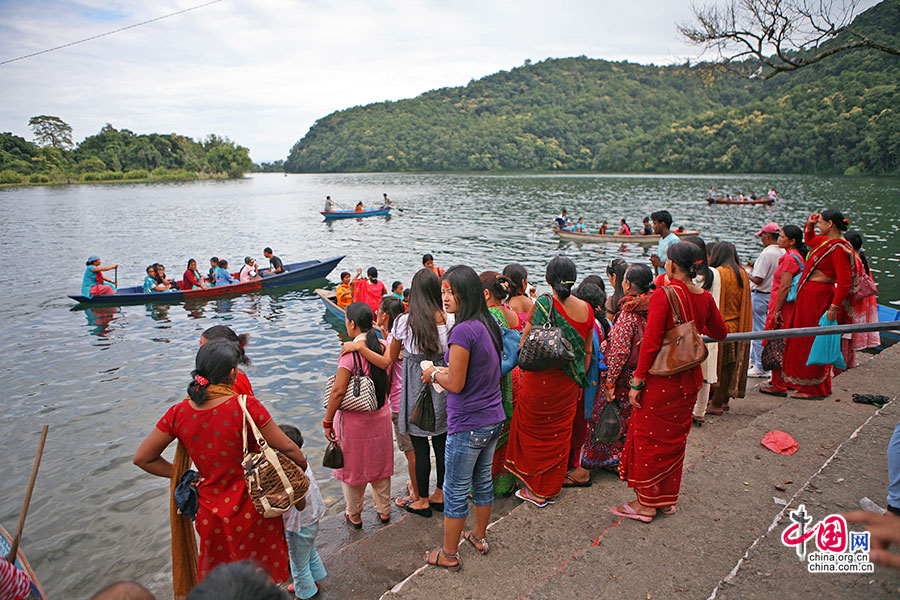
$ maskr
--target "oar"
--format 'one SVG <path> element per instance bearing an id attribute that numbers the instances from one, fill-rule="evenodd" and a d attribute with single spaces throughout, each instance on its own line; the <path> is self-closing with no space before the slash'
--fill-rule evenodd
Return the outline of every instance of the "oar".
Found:
<path id="1" fill-rule="evenodd" d="M 114 286 L 116 287 L 116 291 L 118 289 L 117 280 L 117 265 L 114 269 Z"/>
<path id="2" fill-rule="evenodd" d="M 9 562 L 14 564 L 22 534 L 26 517 L 35 483 L 49 427 L 48 425 L 44 425 L 41 436 L 38 449 L 35 457 L 30 480 L 27 488 L 23 507 L 21 511 L 15 536 L 12 542 L 9 554 L 6 557 Z"/>

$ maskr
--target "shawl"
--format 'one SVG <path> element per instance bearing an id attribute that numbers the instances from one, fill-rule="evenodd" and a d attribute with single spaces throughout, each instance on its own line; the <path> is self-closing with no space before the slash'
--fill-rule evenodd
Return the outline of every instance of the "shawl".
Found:
<path id="1" fill-rule="evenodd" d="M 830 239 L 809 251 L 807 258 L 798 286 L 798 292 L 808 280 L 811 274 L 826 257 L 836 250 L 843 251 L 847 255 L 851 270 L 851 282 L 850 289 L 841 307 L 844 312 L 851 320 L 855 312 L 854 307 L 855 297 L 859 289 L 859 275 L 855 258 L 856 254 L 851 244 L 845 238 Z"/>
<path id="2" fill-rule="evenodd" d="M 725 296 L 731 294 L 741 294 L 740 312 L 737 332 L 746 332 L 752 330 L 752 303 L 750 293 L 750 286 L 749 277 L 742 268 L 740 272 L 743 285 L 740 289 L 732 283 L 731 278 L 721 277 L 722 281 L 719 306 L 723 305 Z M 737 375 L 731 379 L 731 384 L 727 394 L 733 398 L 744 398 L 747 384 L 747 368 L 751 346 L 750 341 L 730 342 L 735 345 Z M 724 269 L 732 270 L 727 267 L 717 267 L 721 276 Z"/>
<path id="3" fill-rule="evenodd" d="M 174 497 L 174 490 L 180 482 L 183 475 L 191 466 L 191 460 L 183 443 L 179 440 L 173 464 L 170 482 L 170 495 L 169 514 L 170 518 L 173 588 L 175 600 L 183 600 L 198 582 L 198 570 L 199 564 L 197 542 L 191 520 L 179 512 Z M 234 391 L 230 385 L 214 384 L 207 388 L 209 399 L 234 395 Z"/>
<path id="4" fill-rule="evenodd" d="M 648 313 L 651 294 L 650 293 L 647 293 L 636 296 L 626 296 L 621 299 L 619 303 L 619 311 L 635 312 L 640 313 Z"/>
<path id="5" fill-rule="evenodd" d="M 585 353 L 584 348 L 585 340 L 574 326 L 562 315 L 553 318 L 553 324 L 561 330 L 563 334 L 570 343 L 575 357 L 572 362 L 563 367 L 564 372 L 583 388 L 587 387 L 588 383 L 585 368 Z M 541 310 L 534 309 L 533 326 L 541 326 L 550 320 L 550 313 L 555 310 L 553 297 L 549 294 L 540 297 L 534 304 L 540 306 Z"/>

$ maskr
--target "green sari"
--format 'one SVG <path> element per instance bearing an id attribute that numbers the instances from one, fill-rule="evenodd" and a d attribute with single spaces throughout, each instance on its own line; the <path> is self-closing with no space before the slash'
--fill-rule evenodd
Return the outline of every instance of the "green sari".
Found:
<path id="1" fill-rule="evenodd" d="M 506 453 L 506 444 L 508 440 L 510 423 L 513 412 L 512 372 L 501 376 L 500 385 L 505 418 L 497 444 L 492 465 L 493 486 L 495 495 L 507 495 L 515 491 L 515 477 L 504 468 Z M 488 308 L 501 327 L 509 329 L 509 323 L 499 306 Z"/>

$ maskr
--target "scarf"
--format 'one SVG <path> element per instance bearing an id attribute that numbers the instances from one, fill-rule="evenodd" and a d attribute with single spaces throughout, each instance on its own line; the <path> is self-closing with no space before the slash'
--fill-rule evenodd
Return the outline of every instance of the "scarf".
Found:
<path id="1" fill-rule="evenodd" d="M 807 260 L 798 285 L 798 292 L 804 285 L 818 265 L 823 259 L 836 250 L 842 251 L 847 255 L 851 268 L 851 286 L 846 298 L 843 303 L 842 309 L 850 318 L 854 313 L 853 300 L 859 289 L 859 275 L 855 258 L 855 251 L 850 243 L 842 237 L 828 240 L 810 251 L 807 256 Z"/>
<path id="2" fill-rule="evenodd" d="M 650 293 L 646 293 L 635 296 L 626 296 L 621 299 L 619 303 L 619 311 L 642 313 L 648 313 L 651 294 Z"/>
<path id="3" fill-rule="evenodd" d="M 191 466 L 191 460 L 183 443 L 179 439 L 172 468 L 170 483 L 170 499 L 169 514 L 170 518 L 173 588 L 175 600 L 183 600 L 198 582 L 198 567 L 199 563 L 197 543 L 192 522 L 189 518 L 179 512 L 174 497 L 174 490 L 180 482 L 183 475 Z M 207 389 L 208 399 L 235 395 L 232 385 L 212 384 Z"/>

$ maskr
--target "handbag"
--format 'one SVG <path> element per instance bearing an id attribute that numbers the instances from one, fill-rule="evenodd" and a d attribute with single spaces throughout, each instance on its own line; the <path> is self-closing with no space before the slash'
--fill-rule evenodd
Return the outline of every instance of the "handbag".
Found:
<path id="1" fill-rule="evenodd" d="M 762 366 L 765 371 L 770 371 L 776 369 L 781 369 L 783 365 L 786 343 L 784 338 L 769 339 L 765 345 L 761 354 L 761 360 Z"/>
<path id="2" fill-rule="evenodd" d="M 273 449 L 268 445 L 246 407 L 247 395 L 240 395 L 237 400 L 244 414 L 242 431 L 243 447 L 243 461 L 244 477 L 249 495 L 258 513 L 267 518 L 279 516 L 286 511 L 303 500 L 309 488 L 310 483 L 303 469 L 282 453 Z M 248 452 L 247 426 L 248 420 L 259 448 L 258 452 Z"/>
<path id="3" fill-rule="evenodd" d="M 502 337 L 501 376 L 505 375 L 513 370 L 518 364 L 519 347 L 521 339 L 521 333 L 516 330 L 500 327 Z"/>
<path id="4" fill-rule="evenodd" d="M 556 325 L 555 318 L 555 312 L 552 306 L 552 297 L 548 295 L 546 297 L 550 298 L 551 306 L 547 321 L 540 327 L 533 327 L 519 349 L 518 364 L 521 369 L 527 371 L 537 371 L 563 367 L 574 360 L 575 356 L 570 342 Z M 539 301 L 535 305 L 543 307 Z"/>
<path id="5" fill-rule="evenodd" d="M 841 349 L 841 334 L 831 334 L 827 335 L 817 335 L 814 340 L 808 356 L 807 366 L 816 365 L 833 365 L 838 369 L 846 370 L 846 366 Z M 820 319 L 818 327 L 834 326 L 838 324 L 836 321 L 831 321 L 827 319 L 827 313 L 824 313 Z"/>
<path id="6" fill-rule="evenodd" d="M 859 299 L 874 296 L 877 294 L 877 285 L 869 274 L 863 272 L 859 277 L 859 288 L 855 298 Z"/>
<path id="7" fill-rule="evenodd" d="M 358 352 L 353 352 L 354 370 L 338 409 L 346 411 L 369 412 L 377 410 L 377 400 L 374 382 L 370 377 L 363 374 Z M 325 387 L 325 393 L 323 401 L 323 408 L 327 408 L 336 375 L 331 375 L 328 380 Z"/>
<path id="8" fill-rule="evenodd" d="M 409 422 L 415 425 L 424 431 L 434 431 L 436 424 L 436 419 L 434 406 L 430 384 L 423 384 L 412 407 L 409 418 Z"/>
<path id="9" fill-rule="evenodd" d="M 593 442 L 599 444 L 605 444 L 617 441 L 621 436 L 621 424 L 615 402 L 611 402 L 607 401 L 602 408 L 599 421 L 594 430 L 592 438 Z"/>
<path id="10" fill-rule="evenodd" d="M 800 257 L 792 255 L 795 260 L 796 260 L 800 266 L 800 271 L 792 278 L 791 283 L 787 297 L 785 302 L 793 302 L 797 300 L 799 282 L 803 273 L 804 267 L 803 263 Z"/>
<path id="11" fill-rule="evenodd" d="M 708 350 L 702 338 L 693 321 L 684 322 L 680 299 L 672 287 L 667 285 L 663 289 L 667 297 L 675 326 L 666 332 L 661 346 L 649 370 L 650 374 L 660 376 L 670 376 L 687 370 L 697 366 L 707 358 Z"/>
<path id="12" fill-rule="evenodd" d="M 337 442 L 330 442 L 325 451 L 322 464 L 324 468 L 341 469 L 344 465 L 344 458 L 342 450 L 340 446 Z"/>

